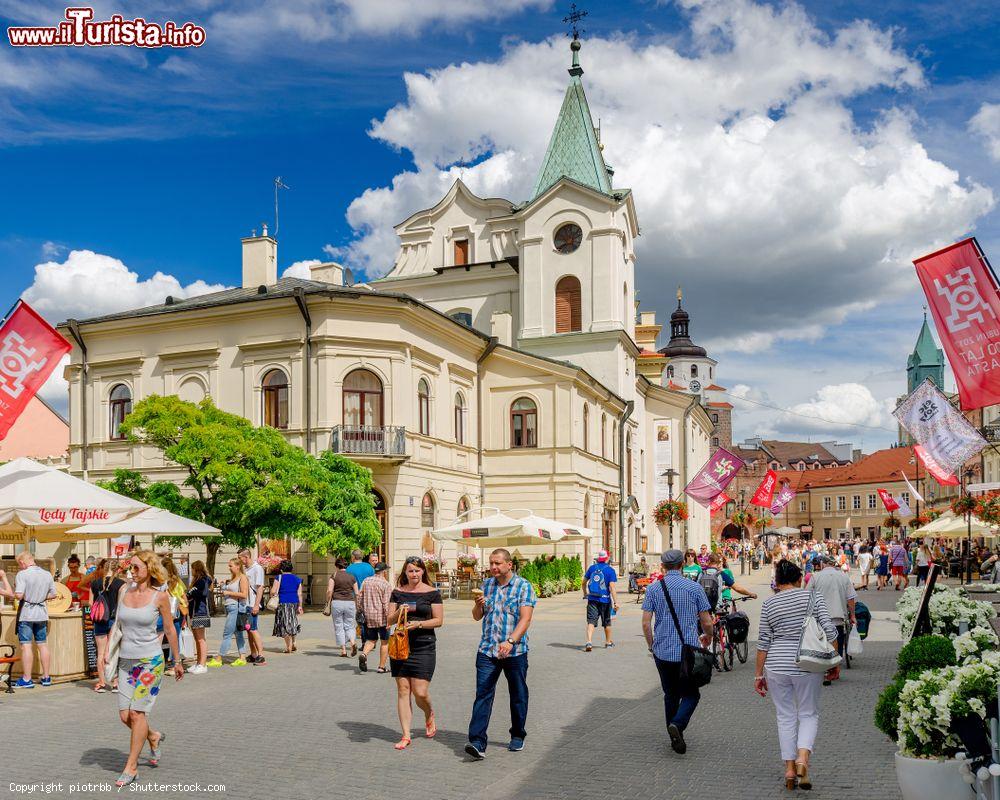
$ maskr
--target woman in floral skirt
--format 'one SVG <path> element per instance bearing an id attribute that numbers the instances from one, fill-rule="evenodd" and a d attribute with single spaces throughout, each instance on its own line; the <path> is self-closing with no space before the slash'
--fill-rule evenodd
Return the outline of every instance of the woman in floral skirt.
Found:
<path id="1" fill-rule="evenodd" d="M 272 634 L 283 638 L 285 643 L 285 653 L 296 651 L 295 638 L 301 630 L 299 619 L 303 612 L 303 603 L 302 580 L 293 573 L 293 563 L 289 560 L 283 560 L 279 566 L 280 574 L 274 581 L 271 591 L 271 596 L 277 596 L 279 601 L 275 614 L 275 620 Z"/>

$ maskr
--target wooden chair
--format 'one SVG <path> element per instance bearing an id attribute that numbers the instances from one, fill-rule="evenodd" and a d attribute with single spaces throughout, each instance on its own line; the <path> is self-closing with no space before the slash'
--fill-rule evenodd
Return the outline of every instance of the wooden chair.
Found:
<path id="1" fill-rule="evenodd" d="M 3 665 L 7 665 L 7 677 L 5 693 L 10 694 L 14 693 L 12 674 L 14 666 L 19 660 L 16 647 L 10 644 L 0 644 L 0 654 L 5 650 L 11 651 L 8 656 L 0 656 L 0 670 Z M 17 625 L 17 621 L 20 617 L 20 604 L 15 619 L 15 632 Z M 2 625 L 3 619 L 0 615 L 0 637 L 2 637 Z"/>
<path id="2" fill-rule="evenodd" d="M 449 572 L 440 572 L 435 575 L 434 583 L 435 587 L 445 593 L 448 598 L 453 599 L 456 595 L 456 585 L 453 575 Z"/>

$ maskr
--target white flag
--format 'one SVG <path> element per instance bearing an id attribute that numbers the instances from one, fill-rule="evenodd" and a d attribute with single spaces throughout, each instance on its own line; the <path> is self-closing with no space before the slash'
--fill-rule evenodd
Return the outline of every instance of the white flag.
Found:
<path id="1" fill-rule="evenodd" d="M 893 413 L 897 420 L 947 473 L 953 474 L 968 460 L 985 448 L 988 443 L 973 425 L 949 402 L 947 397 L 929 379 L 925 379 L 896 409 Z"/>
<path id="2" fill-rule="evenodd" d="M 907 478 L 904 471 L 903 473 L 902 469 L 900 472 L 910 492 L 911 496 L 919 502 L 925 502 L 924 499 L 917 490 L 910 482 Z"/>
<path id="3" fill-rule="evenodd" d="M 898 515 L 901 517 L 908 516 L 912 516 L 912 512 L 907 502 L 900 496 L 895 497 L 896 502 L 898 505 Z"/>

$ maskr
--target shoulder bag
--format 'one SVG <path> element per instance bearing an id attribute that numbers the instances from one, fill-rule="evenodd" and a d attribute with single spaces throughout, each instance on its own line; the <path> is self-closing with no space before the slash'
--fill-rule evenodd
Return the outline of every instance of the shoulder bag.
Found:
<path id="1" fill-rule="evenodd" d="M 389 657 L 394 660 L 404 660 L 408 659 L 410 652 L 410 646 L 408 632 L 406 628 L 408 616 L 408 607 L 402 606 L 397 623 L 390 637 L 389 644 Z"/>
<path id="2" fill-rule="evenodd" d="M 107 622 L 110 618 L 110 613 L 106 593 L 109 585 L 106 578 L 103 579 L 101 588 L 99 592 L 95 591 L 89 614 L 90 618 L 92 622 Z"/>
<path id="3" fill-rule="evenodd" d="M 277 581 L 278 587 L 278 591 L 273 594 L 268 600 L 266 606 L 267 610 L 272 611 L 276 611 L 280 602 L 279 598 L 280 590 L 280 575 Z"/>
<path id="4" fill-rule="evenodd" d="M 820 625 L 814 613 L 816 592 L 811 589 L 805 617 L 803 621 L 796 660 L 796 666 L 803 671 L 813 673 L 824 673 L 830 669 L 839 665 L 842 660 L 836 649 L 829 643 L 826 633 Z"/>
<path id="5" fill-rule="evenodd" d="M 117 617 L 109 632 L 107 647 L 105 652 L 104 681 L 109 684 L 113 684 L 117 679 L 118 668 L 120 657 L 120 647 L 122 638 L 121 621 Z M 118 607 L 121 607 L 124 594 L 127 590 L 127 585 L 119 589 L 118 602 Z"/>
<path id="6" fill-rule="evenodd" d="M 660 577 L 659 581 L 681 643 L 681 658 L 679 676 L 681 682 L 695 688 L 699 688 L 710 683 L 713 674 L 714 664 L 714 657 L 711 651 L 685 643 L 683 633 L 664 579 Z"/>

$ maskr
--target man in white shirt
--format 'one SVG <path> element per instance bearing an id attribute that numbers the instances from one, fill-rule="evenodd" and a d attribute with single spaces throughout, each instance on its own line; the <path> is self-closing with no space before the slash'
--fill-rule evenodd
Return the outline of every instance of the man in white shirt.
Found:
<path id="1" fill-rule="evenodd" d="M 37 646 L 42 670 L 41 686 L 51 686 L 49 671 L 50 656 L 47 641 L 48 611 L 46 601 L 57 596 L 54 581 L 50 572 L 37 566 L 31 553 L 26 551 L 16 557 L 20 568 L 15 579 L 15 597 L 22 603 L 17 629 L 17 636 L 21 646 L 22 676 L 14 686 L 21 688 L 35 688 L 32 679 L 33 654 L 32 641 Z"/>
<path id="2" fill-rule="evenodd" d="M 249 584 L 249 596 L 247 600 L 250 616 L 249 642 L 251 655 L 246 659 L 248 663 L 257 666 L 266 664 L 263 655 L 262 641 L 258 628 L 258 616 L 263 594 L 264 576 L 264 570 L 262 565 L 253 559 L 252 552 L 248 549 L 244 549 L 239 552 L 239 557 L 244 566 Z"/>
<path id="3" fill-rule="evenodd" d="M 828 556 L 817 561 L 816 569 L 809 584 L 809 590 L 818 592 L 823 596 L 831 619 L 838 631 L 837 644 L 838 652 L 843 656 L 847 638 L 847 619 L 853 627 L 857 624 L 855 613 L 856 592 L 850 577 L 837 567 L 835 558 Z M 824 680 L 824 685 L 829 685 L 830 681 Z"/>

